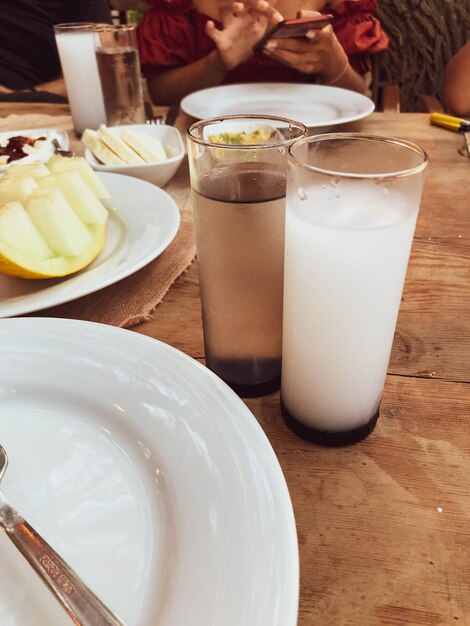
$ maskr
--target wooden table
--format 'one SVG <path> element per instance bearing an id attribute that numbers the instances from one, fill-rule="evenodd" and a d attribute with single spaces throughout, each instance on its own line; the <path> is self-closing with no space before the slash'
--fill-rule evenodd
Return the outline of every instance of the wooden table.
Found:
<path id="1" fill-rule="evenodd" d="M 296 514 L 301 568 L 299 626 L 439 625 L 470 624 L 470 230 L 470 159 L 457 151 L 464 145 L 462 136 L 429 125 L 426 114 L 375 114 L 361 122 L 349 125 L 350 129 L 395 136 L 416 142 L 429 153 L 430 163 L 395 338 L 378 425 L 370 437 L 355 446 L 339 449 L 324 449 L 301 440 L 288 429 L 281 418 L 278 393 L 246 401 L 271 442 L 285 474 Z M 152 320 L 135 327 L 134 331 L 163 340 L 197 359 L 204 360 L 198 284 L 198 268 L 196 262 L 176 282 L 156 310 Z M 15 112 L 66 112 L 67 108 L 48 105 L 17 105 Z M 0 105 L 0 115 L 12 112 L 12 105 Z M 189 121 L 181 116 L 176 124 L 182 129 Z"/>
<path id="2" fill-rule="evenodd" d="M 300 440 L 284 425 L 279 408 L 279 393 L 246 401 L 266 433 L 281 463 L 290 491 L 297 522 L 301 569 L 299 626 L 437 625 L 470 624 L 470 189 L 470 158 L 457 152 L 463 145 L 463 137 L 429 125 L 427 114 L 376 114 L 347 128 L 408 139 L 419 144 L 429 153 L 430 163 L 395 338 L 378 426 L 368 439 L 350 448 L 324 449 Z M 197 263 L 175 283 L 151 321 L 134 330 L 158 338 L 199 359 L 204 359 L 199 300 Z"/>

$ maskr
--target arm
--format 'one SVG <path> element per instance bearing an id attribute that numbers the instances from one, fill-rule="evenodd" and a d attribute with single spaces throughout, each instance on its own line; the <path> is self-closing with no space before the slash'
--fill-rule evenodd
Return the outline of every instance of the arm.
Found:
<path id="1" fill-rule="evenodd" d="M 269 41 L 263 49 L 265 54 L 303 73 L 316 75 L 320 84 L 337 86 L 364 93 L 366 88 L 365 81 L 351 66 L 344 50 L 330 25 L 320 30 L 311 30 L 306 37 L 274 40 Z M 301 11 L 301 17 L 307 17 L 321 14 L 311 11 Z"/>
<path id="2" fill-rule="evenodd" d="M 36 85 L 35 88 L 36 91 L 45 91 L 51 93 L 53 93 L 67 97 L 67 93 L 64 80 L 63 78 L 59 78 L 54 80 L 39 84 Z"/>
<path id="3" fill-rule="evenodd" d="M 331 82 L 327 80 L 326 84 L 351 90 L 360 93 L 365 93 L 366 89 L 366 83 L 363 77 L 357 72 L 352 68 L 348 61 L 347 67 L 345 72 L 338 80 Z"/>
<path id="4" fill-rule="evenodd" d="M 254 45 L 274 22 L 282 20 L 282 16 L 272 6 L 274 0 L 245 0 L 241 3 L 237 0 L 226 0 L 219 6 L 221 29 L 217 28 L 211 19 L 206 23 L 206 32 L 215 44 L 215 49 L 204 57 L 191 63 L 161 70 L 157 75 L 147 75 L 147 82 L 150 96 L 155 104 L 169 104 L 177 102 L 183 97 L 193 91 L 221 84 L 227 73 L 252 56 Z M 147 61 L 146 66 L 153 65 Z"/>
<path id="5" fill-rule="evenodd" d="M 459 116 L 465 116 L 470 115 L 470 40 L 466 45 L 450 60 L 445 70 L 444 91 L 444 101 L 448 109 L 453 113 Z"/>
<path id="6" fill-rule="evenodd" d="M 227 72 L 221 63 L 215 50 L 208 55 L 193 63 L 164 71 L 156 76 L 147 76 L 147 80 L 148 90 L 153 103 L 157 105 L 168 105 L 177 103 L 185 96 L 194 91 L 221 84 Z"/>

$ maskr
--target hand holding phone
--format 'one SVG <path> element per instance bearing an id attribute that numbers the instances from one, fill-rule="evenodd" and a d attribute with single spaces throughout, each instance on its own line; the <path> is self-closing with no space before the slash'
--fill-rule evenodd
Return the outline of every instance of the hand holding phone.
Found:
<path id="1" fill-rule="evenodd" d="M 328 14 L 319 16 L 284 20 L 278 23 L 261 38 L 253 48 L 254 53 L 262 50 L 267 41 L 273 39 L 280 39 L 305 37 L 310 30 L 318 30 L 322 29 L 333 22 L 333 16 Z"/>

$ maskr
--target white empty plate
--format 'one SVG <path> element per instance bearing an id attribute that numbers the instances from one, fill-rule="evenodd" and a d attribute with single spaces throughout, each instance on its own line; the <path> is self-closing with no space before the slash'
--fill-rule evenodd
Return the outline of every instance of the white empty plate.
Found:
<path id="1" fill-rule="evenodd" d="M 0 274 L 0 318 L 25 314 L 67 302 L 94 292 L 116 282 L 140 269 L 161 254 L 171 242 L 177 233 L 180 221 L 179 209 L 169 194 L 148 182 L 122 175 L 109 173 L 97 173 L 110 193 L 110 200 L 105 202 L 110 210 L 105 247 L 98 257 L 87 267 L 76 274 L 61 279 L 27 280 Z"/>
<path id="2" fill-rule="evenodd" d="M 197 91 L 185 97 L 181 103 L 181 107 L 188 115 L 200 119 L 237 114 L 256 114 L 281 116 L 300 122 L 311 128 L 323 128 L 364 118 L 373 112 L 375 103 L 367 97 L 352 91 L 335 87 L 294 83 L 252 83 L 246 84 L 225 85 Z"/>
<path id="3" fill-rule="evenodd" d="M 0 440 L 11 460 L 0 488 L 12 504 L 72 566 L 89 585 L 129 626 L 296 626 L 298 594 L 298 554 L 294 517 L 284 477 L 270 444 L 251 412 L 232 390 L 205 367 L 170 346 L 130 331 L 93 323 L 56 319 L 23 318 L 0 321 Z M 71 622 L 5 535 L 0 532 L 0 625 L 5 626 L 68 626 Z"/>

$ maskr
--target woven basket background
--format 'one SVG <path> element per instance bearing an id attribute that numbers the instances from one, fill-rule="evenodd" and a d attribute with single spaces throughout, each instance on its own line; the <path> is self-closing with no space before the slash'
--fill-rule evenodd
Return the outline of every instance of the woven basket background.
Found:
<path id="1" fill-rule="evenodd" d="M 470 0 L 378 0 L 378 7 L 376 14 L 390 39 L 389 49 L 381 55 L 378 62 L 380 70 L 380 80 L 400 87 L 401 112 L 423 110 L 418 95 L 431 95 L 441 99 L 442 94 L 444 71 L 447 62 L 470 38 Z"/>

